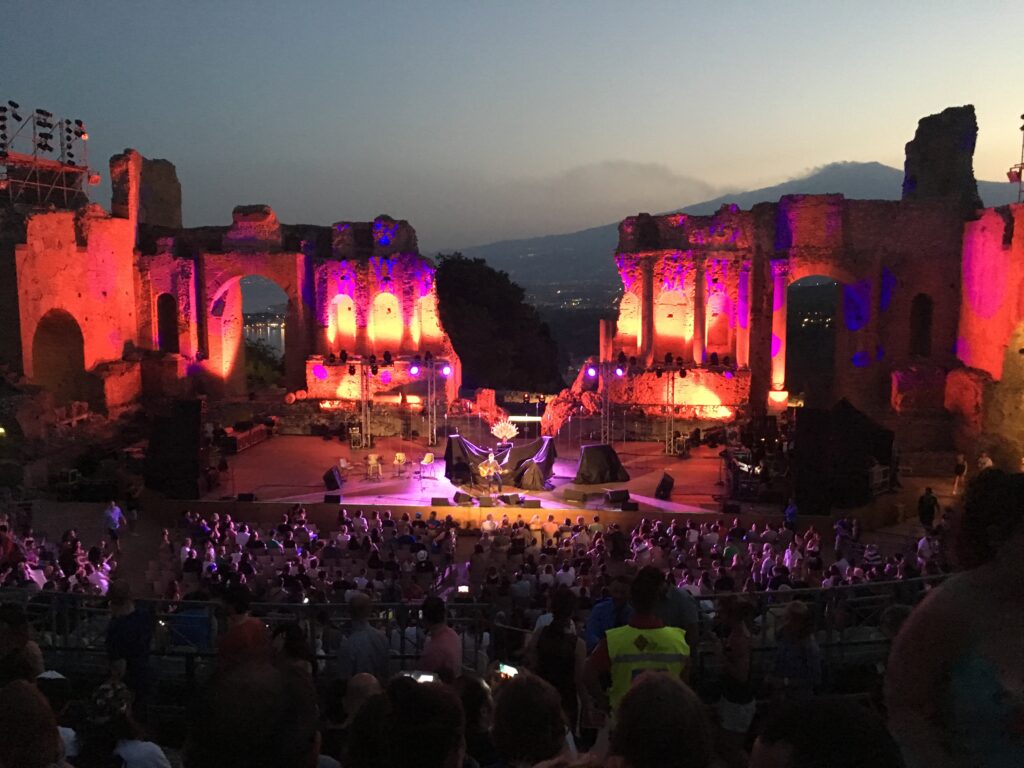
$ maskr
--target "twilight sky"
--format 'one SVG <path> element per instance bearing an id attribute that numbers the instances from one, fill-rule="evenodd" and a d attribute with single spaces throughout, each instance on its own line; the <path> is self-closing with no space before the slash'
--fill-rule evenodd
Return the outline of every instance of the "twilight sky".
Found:
<path id="1" fill-rule="evenodd" d="M 981 128 L 974 166 L 978 178 L 999 179 L 1019 156 L 1024 92 L 1016 33 L 1024 24 L 1021 0 L 856 0 L 670 2 L 581 0 L 570 2 L 408 0 L 402 3 L 343 0 L 4 0 L 0 9 L 0 97 L 87 121 L 91 136 L 90 160 L 107 178 L 106 158 L 128 146 L 175 163 L 182 182 L 186 225 L 227 224 L 234 204 L 269 203 L 284 222 L 328 223 L 386 213 L 411 220 L 427 253 L 511 237 L 563 232 L 614 221 L 634 212 L 673 209 L 723 192 L 765 186 L 837 160 L 879 161 L 899 168 L 918 119 L 950 105 L 974 103 Z M 105 184 L 93 197 L 107 207 L 110 189 Z"/>

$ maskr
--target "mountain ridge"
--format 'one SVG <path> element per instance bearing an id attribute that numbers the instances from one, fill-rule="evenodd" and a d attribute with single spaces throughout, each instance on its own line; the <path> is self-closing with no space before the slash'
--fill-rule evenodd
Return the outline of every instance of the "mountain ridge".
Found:
<path id="1" fill-rule="evenodd" d="M 512 279 L 534 294 L 542 302 L 553 301 L 554 295 L 545 295 L 545 287 L 555 284 L 575 295 L 591 298 L 605 295 L 617 286 L 617 274 L 612 257 L 618 238 L 618 221 L 567 233 L 506 240 L 462 249 L 463 256 L 485 259 L 492 267 L 508 272 Z M 774 202 L 784 195 L 799 194 L 841 194 L 850 199 L 899 200 L 902 193 L 903 171 L 877 162 L 841 161 L 816 168 L 806 175 L 758 189 L 725 194 L 712 199 L 661 213 L 712 214 L 725 204 L 736 204 L 745 210 L 760 202 Z M 987 207 L 1016 202 L 1016 187 L 1007 183 L 978 181 L 978 192 Z"/>

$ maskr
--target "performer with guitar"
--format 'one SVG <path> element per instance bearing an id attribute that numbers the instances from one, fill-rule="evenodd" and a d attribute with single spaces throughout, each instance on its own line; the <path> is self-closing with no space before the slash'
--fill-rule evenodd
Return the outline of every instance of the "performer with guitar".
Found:
<path id="1" fill-rule="evenodd" d="M 490 493 L 492 485 L 496 481 L 499 495 L 502 491 L 501 465 L 495 459 L 493 452 L 490 452 L 487 459 L 478 466 L 478 471 L 481 477 L 487 481 L 488 494 Z"/>

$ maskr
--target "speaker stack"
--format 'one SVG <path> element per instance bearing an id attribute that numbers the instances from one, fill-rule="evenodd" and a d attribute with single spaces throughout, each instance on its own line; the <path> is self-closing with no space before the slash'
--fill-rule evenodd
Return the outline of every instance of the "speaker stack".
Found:
<path id="1" fill-rule="evenodd" d="M 667 473 L 663 473 L 661 480 L 659 482 L 654 494 L 657 499 L 666 501 L 670 500 L 671 492 L 674 486 L 674 478 Z"/>

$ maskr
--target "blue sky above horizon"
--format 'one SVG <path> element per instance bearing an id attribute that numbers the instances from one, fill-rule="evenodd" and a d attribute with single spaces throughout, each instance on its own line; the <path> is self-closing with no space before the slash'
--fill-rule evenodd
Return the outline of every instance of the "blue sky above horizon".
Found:
<path id="1" fill-rule="evenodd" d="M 1019 156 L 1024 95 L 1012 33 L 1024 20 L 1020 2 L 733 2 L 365 2 L 234 0 L 47 2 L 6 0 L 0 30 L 0 96 L 86 120 L 92 136 L 90 162 L 105 174 L 107 157 L 128 146 L 175 163 L 182 183 L 186 225 L 227 223 L 234 204 L 269 203 L 283 221 L 323 223 L 387 213 L 413 222 L 426 252 L 514 237 L 569 231 L 618 219 L 635 211 L 672 209 L 731 190 L 766 186 L 834 161 L 879 161 L 899 168 L 919 118 L 952 105 L 974 103 L 980 130 L 974 170 L 980 179 L 999 179 Z M 94 198 L 107 206 L 110 193 L 105 185 Z"/>

